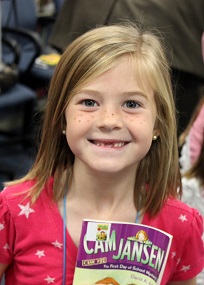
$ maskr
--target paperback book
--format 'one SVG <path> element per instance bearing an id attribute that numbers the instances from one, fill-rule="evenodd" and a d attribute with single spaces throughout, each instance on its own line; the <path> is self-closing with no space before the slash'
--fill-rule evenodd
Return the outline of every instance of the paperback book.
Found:
<path id="1" fill-rule="evenodd" d="M 94 220 L 83 220 L 80 242 L 73 283 L 73 285 L 103 284 L 116 285 L 153 285 L 160 284 L 167 260 L 172 240 L 172 236 L 169 234 L 156 228 L 140 224 L 130 223 L 124 223 Z"/>

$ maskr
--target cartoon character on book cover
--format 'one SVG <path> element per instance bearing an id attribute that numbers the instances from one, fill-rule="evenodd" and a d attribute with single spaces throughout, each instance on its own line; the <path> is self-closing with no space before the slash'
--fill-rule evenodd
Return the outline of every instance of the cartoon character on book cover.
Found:
<path id="1" fill-rule="evenodd" d="M 83 224 L 77 261 L 75 272 L 73 285 L 99 284 L 118 285 L 156 285 L 161 279 L 164 268 L 168 255 L 172 236 L 157 229 L 142 225 L 134 224 L 112 222 L 90 221 L 84 221 Z"/>

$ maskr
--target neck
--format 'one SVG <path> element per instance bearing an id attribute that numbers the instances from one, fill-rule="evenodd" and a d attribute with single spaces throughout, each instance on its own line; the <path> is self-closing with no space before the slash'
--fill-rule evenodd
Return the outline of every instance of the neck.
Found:
<path id="1" fill-rule="evenodd" d="M 134 202 L 135 169 L 134 172 L 132 170 L 122 171 L 124 172 L 110 175 L 102 173 L 94 173 L 86 169 L 74 167 L 73 172 L 73 178 L 66 197 L 66 203 L 67 225 L 69 232 L 75 243 L 77 246 L 79 244 L 80 230 L 83 219 L 89 219 L 109 221 L 113 221 L 135 223 L 137 212 Z M 63 203 L 59 201 L 58 205 L 61 215 L 63 216 Z M 140 223 L 142 220 L 142 216 L 140 216 Z"/>
<path id="2" fill-rule="evenodd" d="M 135 174 L 135 169 L 132 171 L 128 170 L 121 173 L 113 173 L 109 174 L 103 173 L 94 173 L 90 170 L 74 167 L 74 173 L 72 182 L 67 197 L 68 201 L 78 201 L 83 207 L 89 209 L 91 204 L 92 210 L 99 213 L 110 212 L 118 212 L 118 209 L 130 207 L 134 208 L 134 196 Z"/>

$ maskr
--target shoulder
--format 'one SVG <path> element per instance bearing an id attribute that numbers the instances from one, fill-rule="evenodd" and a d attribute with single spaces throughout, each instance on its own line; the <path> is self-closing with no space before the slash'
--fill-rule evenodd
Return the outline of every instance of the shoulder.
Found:
<path id="1" fill-rule="evenodd" d="M 36 181 L 37 180 L 29 180 L 24 182 L 12 185 L 10 185 L 4 188 L 0 193 L 0 213 L 2 216 L 2 212 L 6 213 L 14 217 L 19 214 L 19 207 L 21 207 L 21 205 L 31 204 L 29 194 L 29 192 L 34 185 L 35 187 Z M 49 185 L 53 183 L 53 180 L 50 178 L 44 188 L 43 193 L 46 188 L 49 190 L 53 188 Z M 41 196 L 40 194 L 39 200 L 41 200 Z"/>
<path id="2" fill-rule="evenodd" d="M 166 271 L 166 275 L 170 274 L 172 277 L 171 281 L 178 281 L 190 279 L 197 275 L 201 271 L 203 267 L 204 246 L 202 238 L 203 234 L 203 218 L 201 214 L 195 209 L 178 200 L 174 199 L 168 199 L 157 216 L 152 218 L 145 215 L 144 219 L 146 224 L 150 226 L 155 227 L 164 231 L 172 235 L 173 237 L 169 256 L 168 261 L 168 265 Z"/>
<path id="3" fill-rule="evenodd" d="M 202 237 L 203 230 L 203 216 L 199 213 L 197 209 L 191 207 L 179 200 L 175 199 L 168 199 L 157 216 L 152 218 L 146 215 L 144 221 L 151 225 L 161 229 L 171 234 L 175 237 L 179 237 L 180 238 L 188 233 L 193 233 L 193 231 L 199 232 Z"/>
<path id="4" fill-rule="evenodd" d="M 34 179 L 32 180 L 28 180 L 21 183 L 17 183 L 12 185 L 7 186 L 0 192 L 0 196 L 2 196 L 9 200 L 15 199 L 17 197 L 25 197 L 32 187 L 34 187 L 36 183 L 36 180 Z M 48 189 L 48 190 L 52 189 L 53 181 L 53 177 L 49 177 L 46 184 L 45 184 L 44 188 Z"/>
<path id="5" fill-rule="evenodd" d="M 19 212 L 19 205 L 20 205 L 25 202 L 28 202 L 26 198 L 26 196 L 29 190 L 35 183 L 34 181 L 27 181 L 25 182 L 5 187 L 0 193 L 0 220 L 3 220 L 8 221 L 16 216 L 18 216 Z"/>
<path id="6" fill-rule="evenodd" d="M 193 228 L 200 228 L 201 232 L 203 229 L 203 218 L 196 208 L 191 207 L 185 203 L 179 200 L 175 199 L 168 199 L 161 212 L 161 213 L 164 217 L 168 217 L 168 222 L 173 227 L 177 228 L 175 229 L 180 232 L 178 229 L 180 228 L 182 230 Z"/>
<path id="7" fill-rule="evenodd" d="M 30 180 L 32 181 L 26 181 L 21 183 L 17 183 L 12 185 L 6 186 L 0 193 L 0 195 L 2 195 L 9 199 L 13 199 L 11 198 L 16 194 L 20 194 L 22 191 L 22 193 L 30 190 L 35 184 L 35 180 Z"/>
<path id="8" fill-rule="evenodd" d="M 33 181 L 27 181 L 25 182 L 13 185 L 7 186 L 0 192 L 0 203 L 2 206 L 2 203 L 7 205 L 11 204 L 11 206 L 14 201 L 16 202 L 22 200 L 26 195 L 30 189 L 34 186 L 35 182 Z"/>

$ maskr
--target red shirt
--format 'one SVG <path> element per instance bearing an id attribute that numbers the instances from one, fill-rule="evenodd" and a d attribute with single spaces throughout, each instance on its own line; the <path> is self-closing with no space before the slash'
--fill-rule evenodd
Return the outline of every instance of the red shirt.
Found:
<path id="1" fill-rule="evenodd" d="M 0 263 L 9 264 L 6 274 L 6 285 L 24 285 L 49 284 L 62 285 L 63 259 L 63 220 L 58 210 L 57 204 L 52 201 L 52 191 L 53 179 L 51 178 L 45 187 L 35 205 L 30 204 L 29 198 L 25 198 L 25 194 L 15 194 L 30 189 L 34 182 L 30 182 L 8 187 L 0 193 Z M 152 219 L 145 213 L 142 223 L 148 225 L 161 229 L 173 235 L 173 239 L 167 264 L 161 285 L 164 285 L 171 281 L 180 281 L 187 280 L 194 277 L 203 269 L 204 263 L 204 255 L 203 242 L 201 237 L 203 232 L 203 218 L 196 210 L 189 207 L 181 202 L 174 199 L 169 199 L 157 217 Z M 77 254 L 77 248 L 67 231 L 66 251 L 67 265 L 66 285 L 72 285 L 74 271 Z"/>

